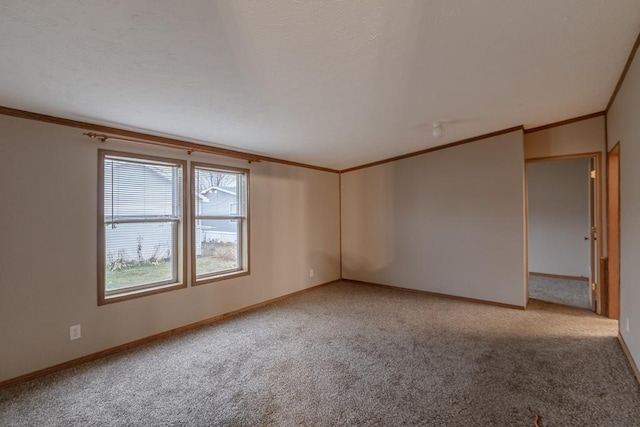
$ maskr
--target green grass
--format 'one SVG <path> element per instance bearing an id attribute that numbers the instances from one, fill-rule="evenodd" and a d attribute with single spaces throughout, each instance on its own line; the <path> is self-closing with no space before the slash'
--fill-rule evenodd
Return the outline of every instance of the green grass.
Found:
<path id="1" fill-rule="evenodd" d="M 173 276 L 171 263 L 167 261 L 161 261 L 156 265 L 148 265 L 124 268 L 117 271 L 112 271 L 107 268 L 105 273 L 106 290 L 110 291 L 130 287 L 171 280 Z M 235 267 L 235 261 L 231 260 L 225 260 L 209 256 L 196 258 L 197 273 L 203 273 L 231 269 Z"/>
<path id="2" fill-rule="evenodd" d="M 172 266 L 170 262 L 166 261 L 161 261 L 156 265 L 150 265 L 131 267 L 126 267 L 120 270 L 114 271 L 107 269 L 105 274 L 106 290 L 114 290 L 151 283 L 171 280 L 172 276 Z"/>
<path id="3" fill-rule="evenodd" d="M 217 258 L 210 256 L 200 257 L 196 259 L 196 270 L 198 274 L 208 273 L 216 271 L 232 269 L 236 267 L 236 262 L 233 260 L 225 260 Z"/>

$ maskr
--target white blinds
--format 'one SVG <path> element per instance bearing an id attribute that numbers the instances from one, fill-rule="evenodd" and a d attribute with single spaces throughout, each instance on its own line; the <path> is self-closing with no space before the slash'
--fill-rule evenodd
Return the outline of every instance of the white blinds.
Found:
<path id="1" fill-rule="evenodd" d="M 176 221 L 180 220 L 182 215 L 182 192 L 183 172 L 180 164 L 170 164 L 137 159 L 132 159 L 110 156 L 106 156 L 104 160 L 104 221 L 106 225 L 135 222 Z"/>

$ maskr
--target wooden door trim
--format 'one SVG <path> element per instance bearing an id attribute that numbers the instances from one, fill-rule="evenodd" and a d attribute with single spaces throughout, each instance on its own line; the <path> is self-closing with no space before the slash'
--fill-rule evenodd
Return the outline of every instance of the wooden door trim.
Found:
<path id="1" fill-rule="evenodd" d="M 607 167 L 606 185 L 607 187 L 607 201 L 606 205 L 608 222 L 607 227 L 607 246 L 608 266 L 608 276 L 610 277 L 612 266 L 617 269 L 617 273 L 618 279 L 617 284 L 608 279 L 608 310 L 604 314 L 613 319 L 619 319 L 620 301 L 620 210 L 620 144 L 620 140 L 606 153 Z M 612 226 L 609 203 L 611 198 L 610 189 L 610 183 L 611 177 L 610 164 L 611 156 L 618 156 L 618 163 L 617 167 L 618 173 L 618 183 L 617 196 L 618 200 L 617 215 L 618 238 L 617 259 L 612 261 L 610 256 L 612 247 L 610 227 Z"/>
<path id="2" fill-rule="evenodd" d="M 532 163 L 548 161 L 554 161 L 583 158 L 595 158 L 596 170 L 596 197 L 597 229 L 598 231 L 596 243 L 597 252 L 594 262 L 598 263 L 598 258 L 603 255 L 604 242 L 602 238 L 603 222 L 603 200 L 602 196 L 603 192 L 603 185 L 601 177 L 602 169 L 602 152 L 591 152 L 552 156 L 548 156 L 525 159 L 525 163 Z M 601 272 L 597 271 L 596 282 L 598 289 L 599 302 L 595 313 L 602 314 L 602 307 L 606 304 L 608 296 L 604 294 L 601 284 Z M 529 226 L 527 217 L 526 228 Z M 528 210 L 528 199 L 527 201 L 527 212 Z M 528 245 L 528 236 L 527 238 L 527 247 Z M 525 177 L 526 175 L 526 167 L 525 169 Z"/>

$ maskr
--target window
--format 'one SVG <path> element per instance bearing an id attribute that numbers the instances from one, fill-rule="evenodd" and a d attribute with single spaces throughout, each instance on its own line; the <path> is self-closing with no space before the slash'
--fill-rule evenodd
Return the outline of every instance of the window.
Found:
<path id="1" fill-rule="evenodd" d="M 186 164 L 181 161 L 100 150 L 99 159 L 100 180 L 99 213 L 99 278 L 99 305 L 137 296 L 186 286 L 183 273 L 184 265 L 179 260 L 184 254 L 183 222 L 184 196 L 183 174 Z"/>
<path id="2" fill-rule="evenodd" d="M 192 209 L 194 218 L 192 232 L 192 248 L 193 258 L 192 268 L 194 284 L 198 284 L 228 277 L 232 275 L 248 274 L 248 257 L 247 238 L 248 234 L 247 211 L 247 191 L 248 171 L 243 169 L 231 169 L 217 166 L 192 163 Z"/>

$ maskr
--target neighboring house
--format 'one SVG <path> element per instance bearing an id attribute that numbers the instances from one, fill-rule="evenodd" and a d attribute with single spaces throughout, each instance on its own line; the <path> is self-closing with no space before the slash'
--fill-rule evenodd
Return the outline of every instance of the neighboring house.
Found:
<path id="1" fill-rule="evenodd" d="M 196 204 L 196 215 L 209 216 L 225 216 L 238 214 L 237 195 L 234 188 L 214 186 L 209 186 L 198 192 Z M 196 221 L 195 225 L 196 241 L 201 244 L 196 244 L 196 256 L 201 255 L 203 243 L 215 241 L 222 242 L 237 242 L 238 230 L 237 231 L 238 224 L 237 220 L 227 219 L 202 219 Z"/>
<path id="2" fill-rule="evenodd" d="M 174 176 L 171 168 L 160 165 L 152 165 L 109 160 L 105 164 L 105 200 L 106 246 L 107 262 L 118 260 L 145 260 L 169 257 L 174 250 L 171 243 L 174 225 L 171 218 L 176 216 L 177 206 L 175 202 L 179 197 L 181 189 L 179 178 Z M 130 223 L 126 221 L 148 217 L 156 221 Z"/>

